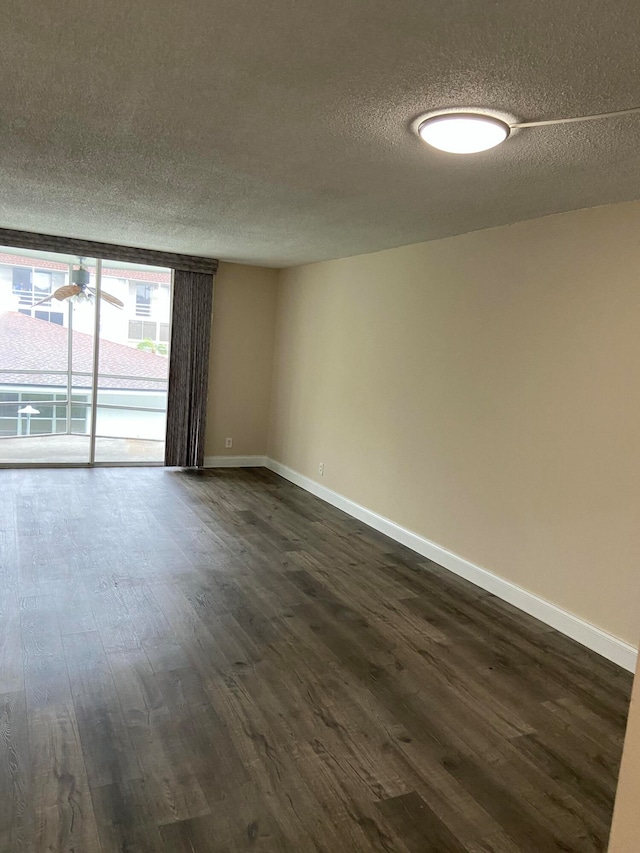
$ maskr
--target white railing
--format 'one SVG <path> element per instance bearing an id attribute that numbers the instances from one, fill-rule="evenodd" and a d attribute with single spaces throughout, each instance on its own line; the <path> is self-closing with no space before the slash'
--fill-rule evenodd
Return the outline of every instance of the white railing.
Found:
<path id="1" fill-rule="evenodd" d="M 0 368 L 0 374 L 48 375 L 67 376 L 67 370 L 26 369 L 10 368 Z M 151 377 L 147 376 L 114 374 L 98 373 L 98 379 L 103 378 L 158 382 L 168 382 L 168 378 Z M 88 371 L 80 371 L 72 370 L 73 376 L 79 376 L 92 377 L 92 373 Z"/>
<path id="2" fill-rule="evenodd" d="M 55 407 L 63 407 L 65 412 L 69 414 L 73 407 L 84 407 L 91 410 L 93 406 L 93 401 L 71 399 L 67 397 L 60 399 L 44 399 L 28 400 L 28 404 Z M 65 382 L 60 389 L 66 389 L 68 375 L 67 371 L 24 369 L 0 368 L 0 384 L 2 375 L 20 375 L 31 376 L 36 375 L 64 377 Z M 99 409 L 162 414 L 166 414 L 166 407 L 134 406 L 119 404 L 97 402 L 95 408 Z M 141 376 L 108 374 L 98 373 L 98 393 L 100 389 L 99 384 L 101 379 L 107 379 L 168 384 L 168 378 Z M 54 407 L 53 417 L 32 415 L 33 421 L 51 421 L 55 428 L 58 421 L 67 420 L 67 433 L 72 433 L 70 421 L 78 419 L 65 415 L 59 418 Z M 0 401 L 0 418 L 15 420 L 12 414 L 3 415 L 3 409 L 22 405 L 26 401 L 20 400 Z M 87 377 L 91 378 L 93 374 L 87 371 L 72 371 L 72 378 Z M 123 388 L 122 391 L 148 390 L 152 389 L 140 389 Z M 84 394 L 91 394 L 91 389 L 83 389 Z M 166 389 L 160 387 L 155 390 L 160 393 Z M 52 434 L 66 434 L 58 433 L 56 428 Z M 11 436 L 0 436 L 0 438 Z M 30 393 L 24 391 L 20 393 Z"/>

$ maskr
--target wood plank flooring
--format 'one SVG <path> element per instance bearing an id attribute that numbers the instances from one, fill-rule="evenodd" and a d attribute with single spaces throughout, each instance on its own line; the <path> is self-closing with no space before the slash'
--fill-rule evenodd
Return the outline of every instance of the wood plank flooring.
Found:
<path id="1" fill-rule="evenodd" d="M 158 469 L 0 470 L 0 853 L 148 853 L 397 851 L 401 853 L 536 853 L 605 851 L 631 685 L 629 674 L 527 616 L 380 535 L 265 470 L 181 472 Z"/>

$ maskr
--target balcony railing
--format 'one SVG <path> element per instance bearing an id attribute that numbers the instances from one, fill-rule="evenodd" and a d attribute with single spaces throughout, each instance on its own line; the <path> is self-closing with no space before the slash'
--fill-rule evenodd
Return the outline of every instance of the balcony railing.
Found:
<path id="1" fill-rule="evenodd" d="M 42 388 L 32 391 L 24 390 L 25 385 L 17 394 L 27 394 L 30 399 L 6 400 L 0 401 L 0 421 L 16 421 L 16 432 L 2 437 L 0 427 L 0 438 L 21 437 L 29 437 L 22 434 L 22 416 L 16 409 L 28 404 L 35 408 L 39 406 L 51 408 L 51 415 L 31 414 L 29 420 L 30 426 L 50 422 L 51 433 L 34 433 L 39 435 L 48 434 L 87 434 L 88 430 L 87 419 L 88 411 L 94 407 L 91 399 L 79 400 L 68 397 L 69 374 L 65 371 L 3 368 L 0 371 L 0 387 L 3 375 L 20 376 L 54 376 L 60 379 L 60 386 L 45 386 L 52 388 L 52 394 L 56 393 L 53 389 L 59 387 L 59 394 L 67 393 L 62 399 L 46 399 Z M 96 412 L 100 410 L 115 410 L 125 412 L 137 412 L 149 414 L 166 414 L 166 407 L 131 405 L 115 403 L 95 402 Z M 168 378 L 98 373 L 98 384 L 100 379 L 133 381 L 158 384 L 155 394 L 167 391 Z M 70 379 L 92 378 L 92 373 L 85 371 L 73 371 Z M 116 388 L 108 389 L 116 391 L 145 393 L 152 389 Z M 84 421 L 84 428 L 81 432 L 74 428 L 74 422 Z M 76 411 L 84 407 L 84 416 L 73 416 L 74 407 Z M 91 393 L 91 388 L 83 388 L 79 392 L 88 397 Z M 42 398 L 31 399 L 33 395 L 39 393 L 43 394 Z M 58 425 L 66 424 L 64 431 L 58 430 Z M 59 409 L 63 412 L 60 416 Z"/>

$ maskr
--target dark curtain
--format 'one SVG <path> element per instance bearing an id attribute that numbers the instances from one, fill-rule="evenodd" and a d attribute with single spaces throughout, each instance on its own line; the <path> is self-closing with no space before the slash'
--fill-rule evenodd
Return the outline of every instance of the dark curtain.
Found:
<path id="1" fill-rule="evenodd" d="M 174 274 L 173 301 L 165 459 L 165 466 L 202 467 L 204 460 L 204 442 L 208 381 L 208 370 L 213 290 L 213 275 L 175 269 Z"/>

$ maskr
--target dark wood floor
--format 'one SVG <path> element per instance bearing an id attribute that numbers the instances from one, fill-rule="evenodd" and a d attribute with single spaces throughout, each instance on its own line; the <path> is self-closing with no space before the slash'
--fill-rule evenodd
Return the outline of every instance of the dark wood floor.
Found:
<path id="1" fill-rule="evenodd" d="M 0 848 L 3 853 L 24 851 L 204 853 L 208 851 L 399 851 L 415 853 L 605 851 L 631 682 L 628 674 L 488 594 L 460 580 L 268 472 L 219 471 L 200 474 L 150 469 L 0 471 L 0 772 Z"/>

